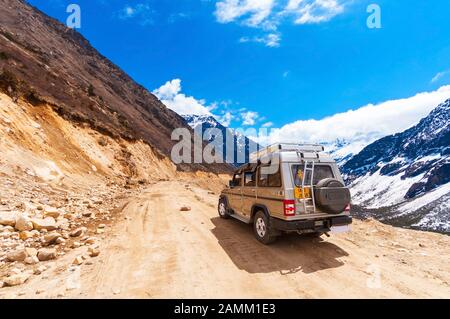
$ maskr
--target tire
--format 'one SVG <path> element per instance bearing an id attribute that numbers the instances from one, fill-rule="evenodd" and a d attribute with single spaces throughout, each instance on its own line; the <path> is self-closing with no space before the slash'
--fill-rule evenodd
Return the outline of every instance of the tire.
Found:
<path id="1" fill-rule="evenodd" d="M 253 227 L 254 231 L 254 234 L 257 240 L 265 245 L 268 245 L 272 243 L 276 240 L 276 236 L 273 233 L 273 231 L 271 227 L 270 222 L 267 216 L 264 212 L 260 211 L 258 211 L 255 216 L 254 219 Z"/>
<path id="2" fill-rule="evenodd" d="M 221 198 L 219 199 L 218 208 L 218 213 L 220 217 L 220 218 L 225 219 L 229 219 L 230 217 L 228 213 L 228 206 L 227 201 L 225 198 Z"/>

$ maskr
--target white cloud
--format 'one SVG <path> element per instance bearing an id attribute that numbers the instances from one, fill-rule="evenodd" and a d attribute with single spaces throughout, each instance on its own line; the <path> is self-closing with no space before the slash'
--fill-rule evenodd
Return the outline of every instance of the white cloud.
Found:
<path id="1" fill-rule="evenodd" d="M 446 70 L 448 71 L 445 71 L 439 72 L 432 78 L 431 83 L 435 83 L 442 79 L 445 76 L 450 73 L 450 71 Z"/>
<path id="2" fill-rule="evenodd" d="M 256 112 L 250 111 L 245 112 L 241 113 L 241 117 L 243 121 L 242 124 L 242 125 L 247 126 L 251 126 L 255 125 L 256 121 L 258 120 L 259 114 Z"/>
<path id="3" fill-rule="evenodd" d="M 154 90 L 153 92 L 161 101 L 165 105 L 172 110 L 181 115 L 193 115 L 191 114 L 200 115 L 211 115 L 211 110 L 217 107 L 217 104 L 213 103 L 213 104 L 209 106 L 205 105 L 206 101 L 201 99 L 199 100 L 191 96 L 187 96 L 181 92 L 182 88 L 180 79 L 176 79 L 167 82 L 159 88 Z"/>
<path id="4" fill-rule="evenodd" d="M 345 5 L 354 0 L 289 0 L 286 5 L 286 0 L 220 0 L 216 5 L 215 15 L 218 23 L 227 23 L 236 22 L 251 27 L 263 29 L 267 33 L 266 35 L 252 38 L 245 37 L 241 38 L 240 42 L 256 42 L 263 43 L 270 47 L 278 47 L 281 39 L 281 34 L 277 30 L 279 25 L 285 18 L 294 17 L 294 24 L 316 24 L 326 22 L 345 11 Z"/>
<path id="5" fill-rule="evenodd" d="M 217 2 L 215 14 L 219 23 L 228 23 L 244 17 L 243 23 L 249 26 L 257 27 L 261 25 L 270 15 L 276 0 L 225 0 Z"/>
<path id="6" fill-rule="evenodd" d="M 269 128 L 273 126 L 274 125 L 273 122 L 267 122 L 263 124 L 262 127 L 267 128 Z"/>
<path id="7" fill-rule="evenodd" d="M 279 47 L 280 45 L 281 38 L 280 34 L 276 33 L 271 33 L 260 37 L 258 36 L 250 38 L 248 37 L 244 37 L 240 38 L 239 42 L 242 43 L 252 42 L 261 43 L 265 44 L 268 47 Z"/>
<path id="8" fill-rule="evenodd" d="M 227 111 L 221 116 L 217 116 L 216 118 L 223 126 L 228 127 L 230 126 L 231 122 L 234 118 L 234 116 L 231 111 Z"/>
<path id="9" fill-rule="evenodd" d="M 119 12 L 118 17 L 123 20 L 136 19 L 138 20 L 139 24 L 144 25 L 142 26 L 148 25 L 153 23 L 153 15 L 154 11 L 148 3 L 138 3 L 134 5 L 127 5 Z"/>
<path id="10" fill-rule="evenodd" d="M 435 107 L 450 97 L 450 85 L 442 87 L 436 91 L 420 93 L 410 98 L 386 101 L 375 105 L 371 104 L 361 107 L 355 110 L 351 110 L 318 120 L 313 119 L 309 120 L 300 120 L 286 125 L 278 129 L 272 129 L 270 133 L 267 137 L 251 137 L 263 144 L 282 142 L 292 142 L 331 143 L 337 140 L 345 140 L 351 142 L 357 142 L 359 149 L 381 137 L 403 131 L 412 126 L 418 123 L 420 119 L 426 116 Z"/>
<path id="11" fill-rule="evenodd" d="M 334 17 L 344 12 L 344 7 L 346 0 L 342 1 L 343 0 L 290 0 L 288 4 L 285 8 L 283 12 L 284 14 L 293 15 L 295 16 L 295 24 L 311 24 L 324 22 L 328 21 Z"/>

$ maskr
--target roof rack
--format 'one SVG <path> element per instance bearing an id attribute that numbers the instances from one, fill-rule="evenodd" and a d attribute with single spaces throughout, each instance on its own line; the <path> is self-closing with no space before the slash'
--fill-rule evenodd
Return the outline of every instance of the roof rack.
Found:
<path id="1" fill-rule="evenodd" d="M 250 160 L 256 160 L 263 156 L 273 153 L 278 152 L 296 151 L 297 152 L 318 153 L 324 151 L 324 146 L 318 144 L 296 143 L 277 143 L 268 146 L 254 153 L 250 154 Z"/>

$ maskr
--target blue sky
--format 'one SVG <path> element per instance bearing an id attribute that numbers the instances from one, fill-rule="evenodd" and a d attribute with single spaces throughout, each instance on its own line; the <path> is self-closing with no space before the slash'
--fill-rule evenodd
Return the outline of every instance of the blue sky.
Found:
<path id="1" fill-rule="evenodd" d="M 29 3 L 65 23 L 68 14 L 65 10 L 68 3 L 80 4 L 82 23 L 80 32 L 103 54 L 151 91 L 170 81 L 161 91 L 167 102 L 206 107 L 220 118 L 227 111 L 233 127 L 244 125 L 282 127 L 299 120 L 320 119 L 373 103 L 378 104 L 386 101 L 412 97 L 421 92 L 433 92 L 450 82 L 450 2 L 446 0 L 421 1 L 417 0 L 302 0 L 134 0 L 30 0 Z M 366 10 L 370 3 L 377 3 L 381 9 L 382 29 L 369 29 L 365 23 L 369 15 Z M 423 112 L 415 112 L 416 117 L 423 116 L 428 109 L 419 106 Z"/>

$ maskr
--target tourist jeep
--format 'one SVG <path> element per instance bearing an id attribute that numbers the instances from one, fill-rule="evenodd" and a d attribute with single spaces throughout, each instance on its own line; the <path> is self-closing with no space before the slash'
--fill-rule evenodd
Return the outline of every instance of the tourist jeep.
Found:
<path id="1" fill-rule="evenodd" d="M 231 217 L 248 224 L 252 224 L 256 238 L 264 244 L 271 244 L 280 234 L 293 232 L 318 236 L 332 232 L 344 232 L 349 230 L 352 219 L 350 215 L 350 191 L 345 185 L 335 161 L 324 152 L 323 146 L 306 144 L 275 144 L 252 154 L 250 158 L 251 162 L 240 167 L 236 170 L 227 188 L 223 190 L 219 198 L 218 211 L 221 218 L 227 219 Z"/>

